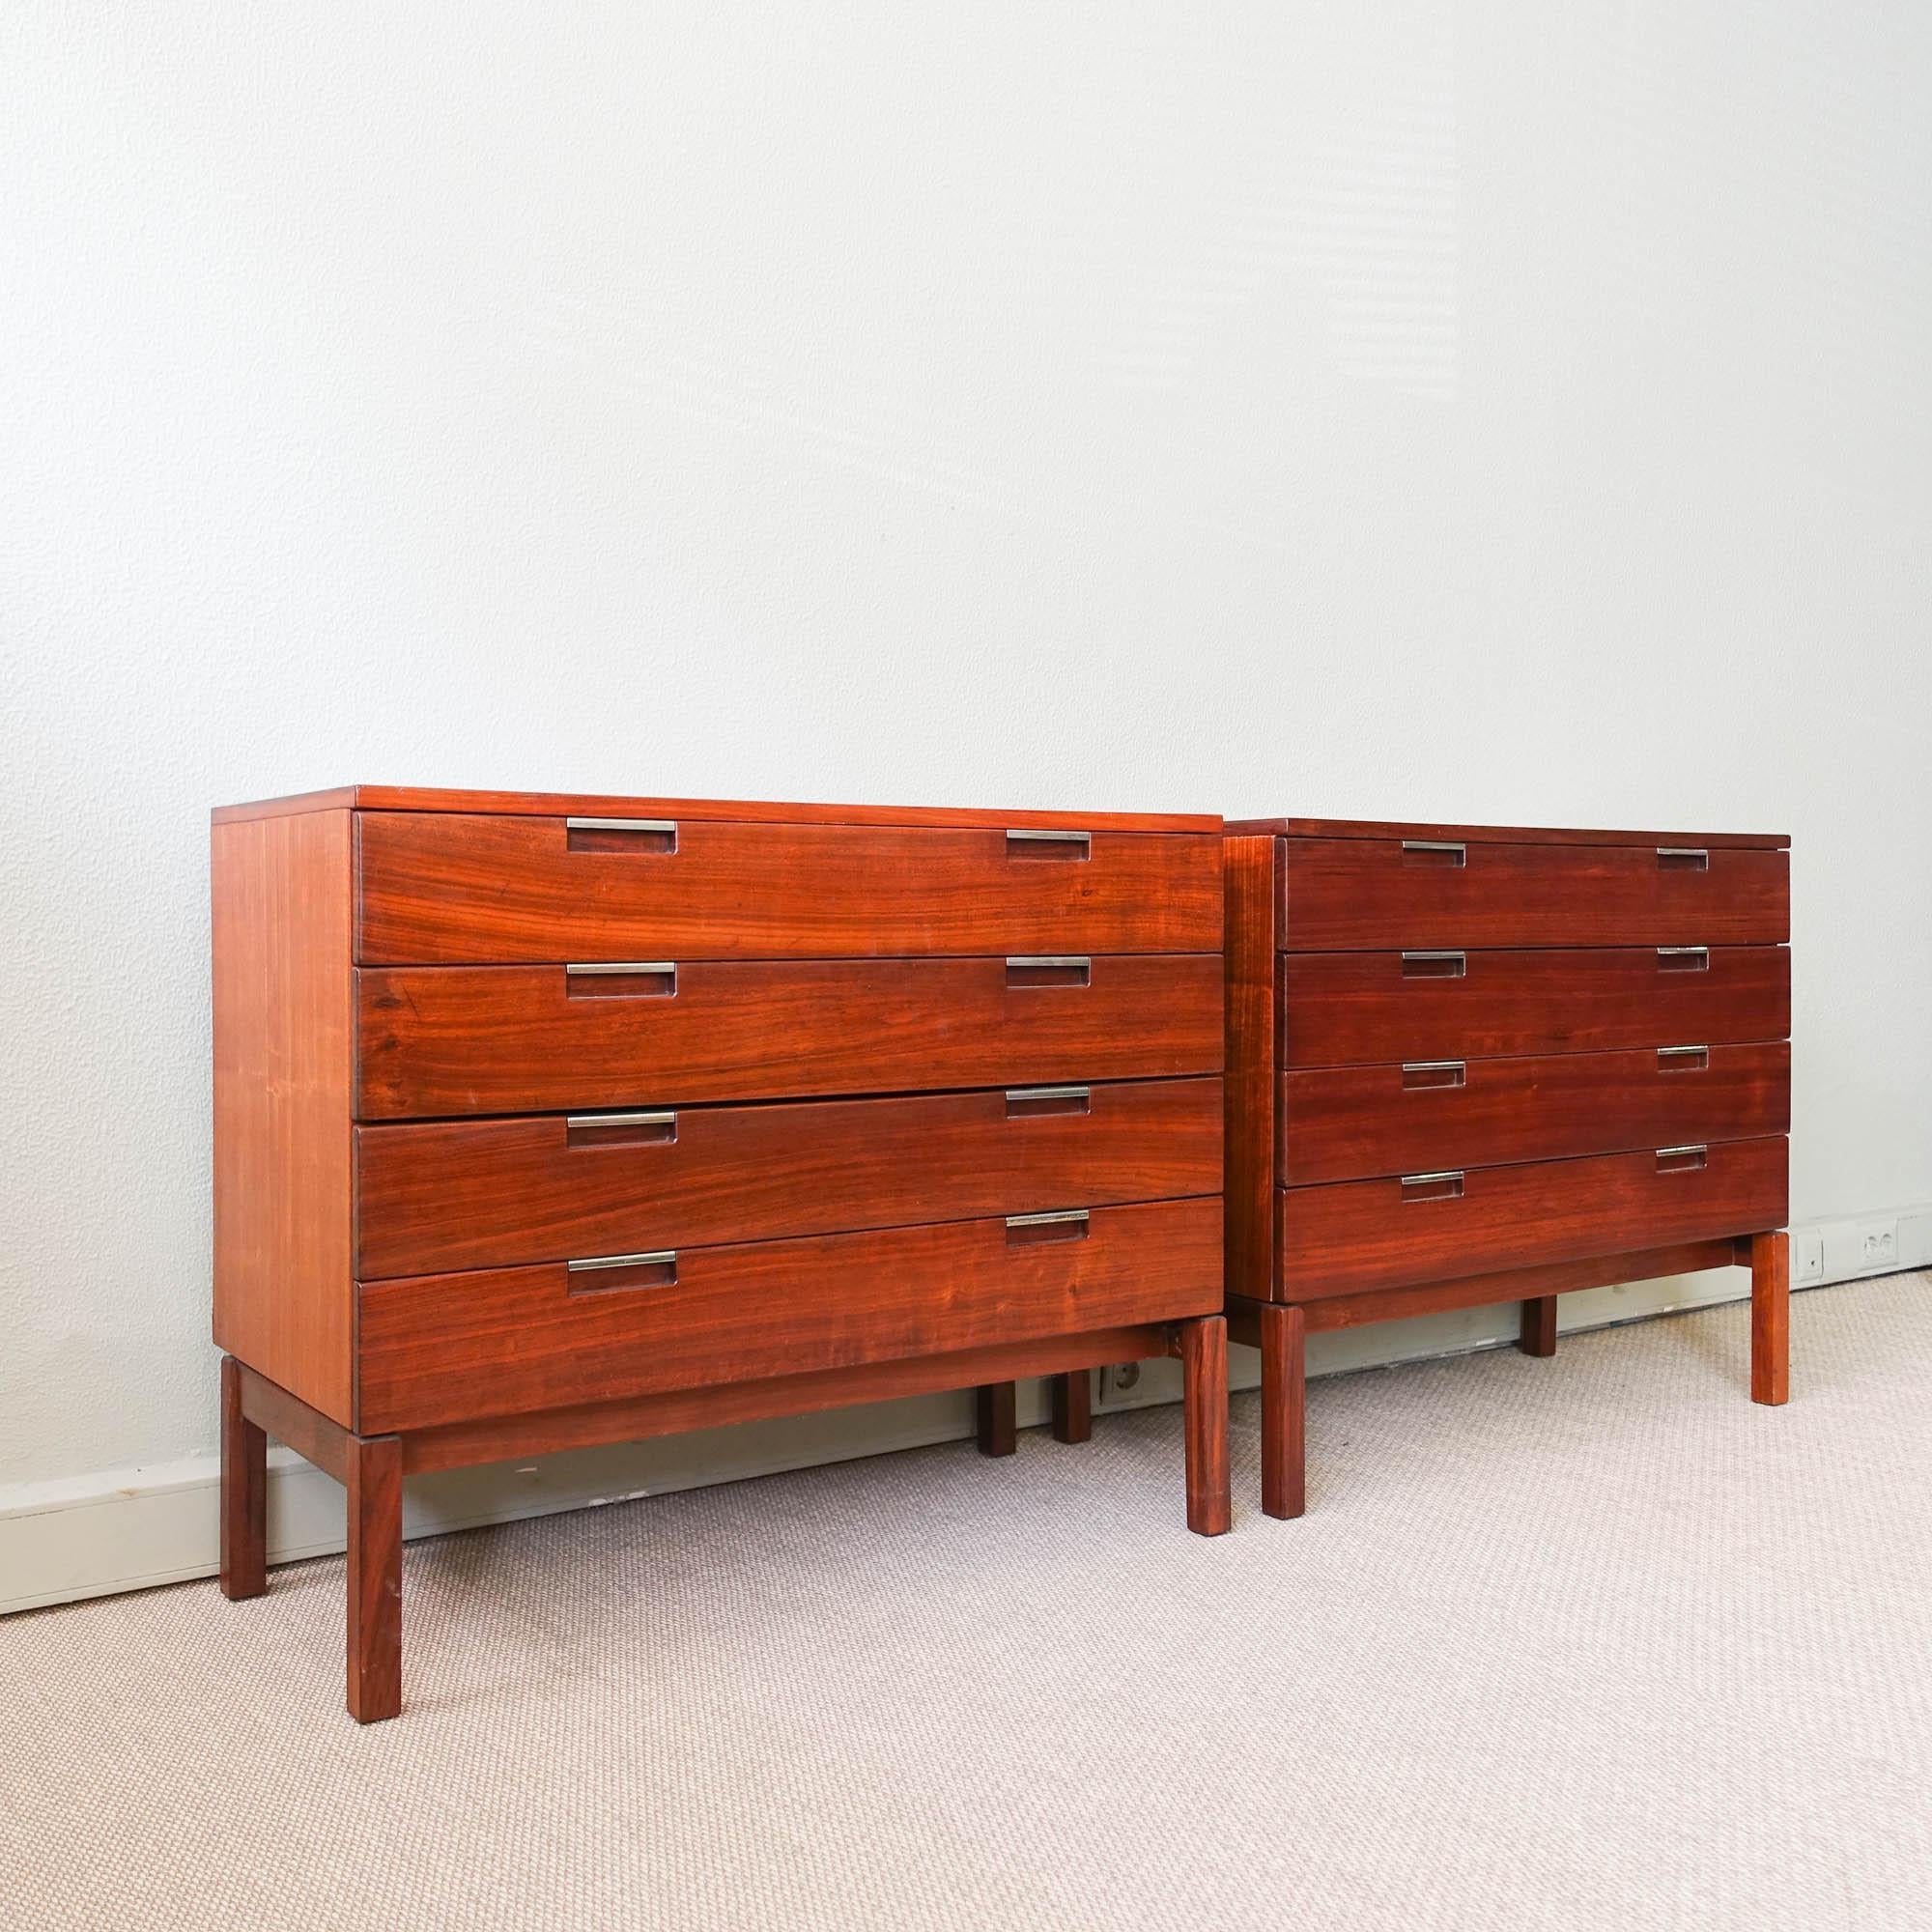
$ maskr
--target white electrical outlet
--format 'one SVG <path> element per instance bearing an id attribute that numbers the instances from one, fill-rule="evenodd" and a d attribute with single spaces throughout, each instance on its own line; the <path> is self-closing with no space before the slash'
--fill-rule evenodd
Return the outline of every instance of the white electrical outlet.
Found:
<path id="1" fill-rule="evenodd" d="M 1896 1220 L 1863 1224 L 1860 1231 L 1860 1257 L 1861 1267 L 1875 1271 L 1883 1271 L 1897 1266 L 1898 1230 Z"/>
<path id="2" fill-rule="evenodd" d="M 1816 1229 L 1794 1231 L 1791 1239 L 1791 1282 L 1794 1287 L 1822 1283 L 1825 1275 L 1825 1246 L 1822 1233 Z"/>
<path id="3" fill-rule="evenodd" d="M 1142 1366 L 1139 1362 L 1103 1366 L 1098 1375 L 1097 1404 L 1104 1408 L 1130 1397 L 1138 1390 L 1142 1379 Z"/>

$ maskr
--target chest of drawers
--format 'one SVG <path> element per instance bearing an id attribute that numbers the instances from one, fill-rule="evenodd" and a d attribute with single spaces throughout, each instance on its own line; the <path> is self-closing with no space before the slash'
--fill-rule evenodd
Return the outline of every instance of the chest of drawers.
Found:
<path id="1" fill-rule="evenodd" d="M 1303 1345 L 1306 1332 L 1509 1299 L 1522 1302 L 1524 1350 L 1552 1352 L 1559 1292 L 1745 1262 L 1752 1267 L 1752 1396 L 1776 1404 L 1786 1396 L 1786 1160 L 1790 1070 L 1789 850 L 1781 838 L 1422 826 L 1281 819 L 1230 824 L 1228 843 L 1228 1283 L 1231 1334 L 1263 1350 L 1264 1508 L 1280 1517 L 1303 1510 Z"/>
<path id="2" fill-rule="evenodd" d="M 349 1708 L 365 1721 L 400 1709 L 401 1478 L 407 1473 L 946 1388 L 980 1388 L 982 1447 L 1010 1446 L 1011 1378 L 1172 1352 L 1185 1365 L 1188 1523 L 1212 1534 L 1228 1525 L 1222 1273 L 1223 878 L 1220 820 L 748 805 L 363 788 L 217 811 L 213 828 L 214 1333 L 223 1360 L 223 1589 L 240 1598 L 264 1589 L 264 1456 L 271 1434 L 341 1478 L 349 1492 Z"/>

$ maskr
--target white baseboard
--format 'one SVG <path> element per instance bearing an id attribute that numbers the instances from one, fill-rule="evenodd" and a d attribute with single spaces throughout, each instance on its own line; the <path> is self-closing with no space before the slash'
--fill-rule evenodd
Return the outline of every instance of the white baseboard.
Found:
<path id="1" fill-rule="evenodd" d="M 950 1393 L 412 1478 L 406 1497 L 406 1535 L 412 1538 L 962 1438 L 974 1433 L 970 1395 Z M 210 1576 L 218 1564 L 218 1464 L 210 1456 L 162 1466 L 99 1473 L 0 1492 L 0 1614 Z M 1316 1335 L 1309 1343 L 1309 1374 L 1318 1376 L 1484 1349 L 1516 1339 L 1517 1310 L 1508 1304 Z M 343 1498 L 333 1480 L 278 1447 L 270 1456 L 269 1559 L 277 1564 L 335 1552 L 344 1547 Z M 1560 1301 L 1562 1330 L 1572 1332 L 1739 1298 L 1749 1291 L 1738 1269 L 1569 1293 Z M 1179 1399 L 1179 1365 L 1153 1361 L 1131 1395 L 1111 1408 L 1145 1406 Z M 1027 1382 L 1020 1387 L 1019 1422 L 1030 1427 L 1047 1419 L 1043 1385 Z M 1252 1388 L 1259 1380 L 1258 1355 L 1237 1348 L 1231 1352 L 1233 1387 Z"/>

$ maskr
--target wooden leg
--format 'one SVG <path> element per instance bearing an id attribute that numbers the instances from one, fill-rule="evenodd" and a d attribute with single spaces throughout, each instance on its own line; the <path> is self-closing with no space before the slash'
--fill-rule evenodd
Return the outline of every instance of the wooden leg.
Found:
<path id="1" fill-rule="evenodd" d="M 1548 1295 L 1524 1300 L 1521 1304 L 1520 1350 L 1526 1354 L 1539 1357 L 1554 1356 L 1557 1337 L 1557 1296 Z"/>
<path id="2" fill-rule="evenodd" d="M 1774 1406 L 1786 1404 L 1789 1393 L 1789 1268 L 1788 1236 L 1784 1232 L 1761 1233 L 1751 1238 L 1751 1398 L 1756 1403 Z"/>
<path id="3" fill-rule="evenodd" d="M 980 1386 L 977 1391 L 977 1420 L 979 1448 L 982 1454 L 991 1457 L 1012 1456 L 1016 1447 L 1016 1385 L 1009 1381 Z"/>
<path id="4" fill-rule="evenodd" d="M 1080 1370 L 1051 1378 L 1052 1429 L 1055 1439 L 1063 1443 L 1081 1443 L 1090 1439 L 1092 1431 L 1092 1371 Z"/>
<path id="5" fill-rule="evenodd" d="M 358 1437 L 347 1436 L 348 1562 L 347 1698 L 349 1713 L 360 1723 L 395 1718 L 401 1710 L 401 1647 L 402 1483 L 401 1445 L 399 1436 Z"/>
<path id="6" fill-rule="evenodd" d="M 1263 1508 L 1265 1514 L 1280 1519 L 1298 1518 L 1305 1510 L 1305 1315 L 1300 1307 L 1265 1303 L 1259 1312 L 1263 1364 L 1262 1413 Z"/>
<path id="7" fill-rule="evenodd" d="M 259 1597 L 266 1591 L 267 1435 L 243 1413 L 241 1367 L 235 1360 L 224 1356 L 221 1366 L 219 1585 L 224 1597 L 238 1601 Z"/>
<path id="8" fill-rule="evenodd" d="M 1227 1323 L 1218 1314 L 1180 1324 L 1179 1349 L 1183 1374 L 1186 1507 L 1188 1528 L 1207 1537 L 1227 1533 L 1232 1521 L 1228 1436 Z"/>

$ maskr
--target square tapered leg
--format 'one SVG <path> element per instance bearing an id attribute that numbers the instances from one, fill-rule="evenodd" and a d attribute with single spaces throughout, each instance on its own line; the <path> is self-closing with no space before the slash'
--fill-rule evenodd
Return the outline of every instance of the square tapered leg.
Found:
<path id="1" fill-rule="evenodd" d="M 1228 1438 L 1227 1323 L 1219 1315 L 1182 1322 L 1179 1335 L 1183 1376 L 1185 1466 L 1188 1528 L 1210 1537 L 1228 1531 L 1232 1515 Z"/>
<path id="2" fill-rule="evenodd" d="M 1263 1304 L 1259 1311 L 1263 1363 L 1262 1416 L 1263 1505 L 1264 1514 L 1281 1519 L 1297 1518 L 1305 1512 L 1305 1315 L 1299 1305 Z"/>
<path id="3" fill-rule="evenodd" d="M 1520 1350 L 1526 1354 L 1539 1357 L 1554 1356 L 1557 1337 L 1557 1296 L 1549 1295 L 1526 1299 L 1520 1305 Z"/>
<path id="4" fill-rule="evenodd" d="M 1090 1439 L 1092 1432 L 1092 1371 L 1078 1370 L 1051 1378 L 1052 1434 L 1062 1443 L 1081 1443 Z"/>
<path id="5" fill-rule="evenodd" d="M 396 1717 L 401 1709 L 402 1459 L 400 1438 L 347 1436 L 348 1552 L 347 1703 L 351 1715 L 363 1724 Z"/>
<path id="6" fill-rule="evenodd" d="M 224 1357 L 221 1364 L 219 1545 L 219 1587 L 226 1598 L 239 1601 L 261 1596 L 266 1590 L 267 1435 L 244 1414 L 241 1367 L 232 1357 Z"/>
<path id="7" fill-rule="evenodd" d="M 1789 1396 L 1789 1236 L 1781 1231 L 1755 1235 L 1751 1240 L 1751 1398 L 1756 1403 L 1773 1406 L 1785 1405 Z"/>

